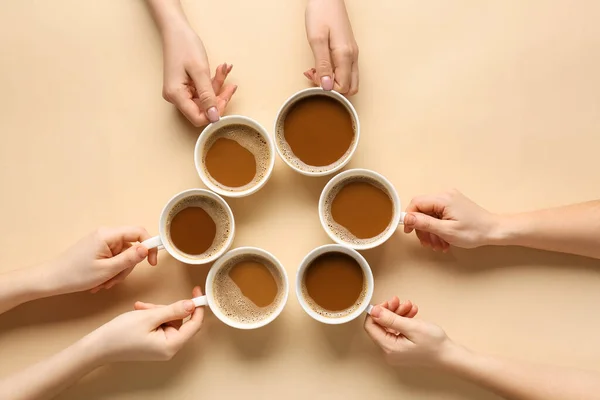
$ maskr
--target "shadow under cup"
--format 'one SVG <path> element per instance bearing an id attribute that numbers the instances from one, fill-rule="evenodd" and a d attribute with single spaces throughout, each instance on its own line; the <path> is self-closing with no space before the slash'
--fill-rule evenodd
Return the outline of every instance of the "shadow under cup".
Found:
<path id="1" fill-rule="evenodd" d="M 304 175 L 311 176 L 325 176 L 336 172 L 343 168 L 350 160 L 354 154 L 357 148 L 360 136 L 360 125 L 358 115 L 354 107 L 351 102 L 338 92 L 332 91 L 326 91 L 321 88 L 316 87 L 302 90 L 294 94 L 287 99 L 278 111 L 274 125 L 275 146 L 278 153 L 282 160 L 294 170 Z M 328 165 L 322 166 L 308 165 L 297 157 L 292 150 L 285 137 L 285 124 L 287 116 L 299 102 L 311 98 L 319 98 L 319 97 L 333 100 L 342 106 L 347 112 L 351 120 L 352 128 L 354 135 L 352 140 L 346 152 L 334 162 Z M 318 142 L 313 145 L 319 147 Z"/>

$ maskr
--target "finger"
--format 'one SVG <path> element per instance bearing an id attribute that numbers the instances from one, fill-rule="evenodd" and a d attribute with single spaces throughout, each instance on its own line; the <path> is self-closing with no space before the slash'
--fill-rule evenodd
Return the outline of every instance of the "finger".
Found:
<path id="1" fill-rule="evenodd" d="M 425 247 L 431 247 L 430 237 L 428 232 L 421 231 L 417 230 L 416 233 L 417 236 L 420 241 L 422 246 Z"/>
<path id="2" fill-rule="evenodd" d="M 449 228 L 453 221 L 447 221 L 432 217 L 426 214 L 415 212 L 411 212 L 404 217 L 404 224 L 410 228 L 419 231 L 432 233 L 443 238 L 448 234 Z M 430 237 L 429 243 L 436 244 Z"/>
<path id="3" fill-rule="evenodd" d="M 166 307 L 163 305 L 158 305 L 151 303 L 149 303 L 138 301 L 134 303 L 134 309 L 137 310 L 145 310 L 152 309 L 160 307 Z"/>
<path id="4" fill-rule="evenodd" d="M 194 303 L 190 300 L 182 300 L 167 306 L 154 309 L 147 311 L 151 312 L 151 317 L 153 321 L 157 326 L 167 322 L 185 318 L 193 312 L 195 308 Z"/>
<path id="5" fill-rule="evenodd" d="M 120 272 L 134 267 L 148 256 L 148 249 L 140 244 L 133 246 L 117 255 L 106 259 L 98 260 L 98 262 L 103 264 L 112 270 L 115 276 Z"/>
<path id="6" fill-rule="evenodd" d="M 429 233 L 431 246 L 434 251 L 439 251 L 443 250 L 443 244 L 441 243 L 441 239 L 436 235 L 432 233 Z"/>
<path id="7" fill-rule="evenodd" d="M 343 94 L 347 94 L 350 89 L 352 77 L 352 69 L 353 57 L 350 51 L 343 49 L 338 50 L 334 49 L 332 52 L 334 67 L 334 89 Z"/>
<path id="8" fill-rule="evenodd" d="M 231 99 L 236 92 L 238 87 L 237 85 L 225 85 L 222 89 L 217 98 L 218 102 L 218 106 L 217 107 L 220 115 L 223 115 L 228 104 Z"/>
<path id="9" fill-rule="evenodd" d="M 101 231 L 101 235 L 103 240 L 110 246 L 117 244 L 121 244 L 124 242 L 141 242 L 152 237 L 145 228 L 136 226 L 121 226 L 119 227 L 110 228 Z"/>
<path id="10" fill-rule="evenodd" d="M 445 254 L 446 253 L 448 252 L 450 247 L 449 243 L 444 240 L 440 238 L 440 240 L 442 244 L 443 248 L 442 250 Z"/>
<path id="11" fill-rule="evenodd" d="M 202 291 L 200 287 L 199 286 L 195 286 L 192 291 L 192 295 L 194 298 L 197 297 L 202 296 Z"/>
<path id="12" fill-rule="evenodd" d="M 400 316 L 388 310 L 378 306 L 375 306 L 371 311 L 371 316 L 375 322 L 384 328 L 392 329 L 400 333 L 405 336 L 409 337 L 414 331 L 415 327 L 415 321 L 411 319 Z"/>
<path id="13" fill-rule="evenodd" d="M 408 301 L 399 304 L 397 308 L 389 310 L 400 316 L 406 316 L 411 310 L 413 306 L 412 302 Z"/>
<path id="14" fill-rule="evenodd" d="M 424 196 L 418 196 L 412 199 L 409 205 L 406 210 L 407 213 L 418 212 L 425 214 L 432 215 L 443 215 L 444 210 L 447 204 L 446 200 L 443 197 L 434 195 L 426 195 Z"/>
<path id="15" fill-rule="evenodd" d="M 333 78 L 334 74 L 329 45 L 329 39 L 328 35 L 320 35 L 320 36 L 310 41 L 311 46 L 313 53 L 315 62 L 316 76 L 318 84 L 325 90 L 332 90 L 334 87 L 334 83 Z"/>
<path id="16" fill-rule="evenodd" d="M 365 330 L 372 340 L 381 347 L 383 347 L 385 343 L 389 340 L 388 333 L 383 327 L 377 324 L 373 318 L 369 315 L 367 315 L 365 320 L 364 327 Z"/>
<path id="17" fill-rule="evenodd" d="M 225 63 L 220 65 L 216 68 L 215 75 L 212 79 L 212 86 L 214 93 L 219 93 L 230 71 L 230 69 L 227 63 Z"/>
<path id="18" fill-rule="evenodd" d="M 390 307 L 385 307 L 388 309 L 392 311 L 396 310 L 399 306 L 401 304 L 399 299 L 397 296 L 393 296 L 391 300 L 388 302 L 389 306 Z"/>
<path id="19" fill-rule="evenodd" d="M 176 345 L 181 346 L 184 344 L 192 337 L 201 329 L 204 316 L 204 307 L 197 307 L 193 312 L 189 320 L 184 323 L 179 330 L 179 333 L 175 339 L 174 338 Z M 195 297 L 201 296 L 202 292 L 199 287 L 195 287 L 193 291 Z"/>
<path id="20" fill-rule="evenodd" d="M 180 111 L 194 126 L 199 127 L 209 124 L 208 116 L 201 112 L 199 106 L 195 103 L 193 98 L 191 97 L 189 93 L 178 93 L 171 97 L 171 101 Z"/>
<path id="21" fill-rule="evenodd" d="M 189 69 L 188 73 L 193 81 L 196 89 L 196 99 L 195 103 L 199 105 L 200 109 L 203 110 L 209 122 L 217 122 L 220 116 L 217 107 L 217 99 L 213 89 L 209 71 L 199 67 Z"/>
<path id="22" fill-rule="evenodd" d="M 415 304 L 413 304 L 411 310 L 403 317 L 409 318 L 413 318 L 418 314 L 418 310 L 419 310 L 417 305 Z"/>
<path id="23" fill-rule="evenodd" d="M 351 71 L 351 79 L 350 88 L 347 95 L 351 96 L 357 94 L 359 89 L 359 75 L 358 64 L 359 63 L 355 62 L 352 64 Z"/>

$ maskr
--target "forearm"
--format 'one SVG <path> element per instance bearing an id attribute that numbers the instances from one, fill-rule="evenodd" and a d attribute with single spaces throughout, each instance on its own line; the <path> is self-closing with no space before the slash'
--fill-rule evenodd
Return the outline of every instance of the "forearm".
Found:
<path id="1" fill-rule="evenodd" d="M 545 210 L 502 216 L 498 220 L 498 226 L 491 238 L 489 244 L 522 246 L 545 250 L 575 254 L 596 258 L 600 258 L 600 200 Z"/>
<path id="2" fill-rule="evenodd" d="M 98 346 L 93 344 L 93 339 L 88 336 L 59 353 L 24 370 L 0 380 L 0 398 L 16 400 L 39 400 L 52 398 L 101 365 L 101 358 L 97 352 Z"/>
<path id="3" fill-rule="evenodd" d="M 163 37 L 167 31 L 173 29 L 177 29 L 178 26 L 189 25 L 184 12 L 179 0 L 146 0 L 149 6 L 154 19 L 159 30 Z"/>
<path id="4" fill-rule="evenodd" d="M 545 400 L 586 399 L 596 398 L 600 392 L 600 375 L 595 373 L 564 368 L 525 364 L 477 354 L 457 345 L 453 345 L 442 365 L 444 370 L 488 389 L 506 398 L 524 400 Z"/>
<path id="5" fill-rule="evenodd" d="M 37 299 L 51 296 L 57 294 L 52 282 L 48 276 L 49 267 L 45 264 L 34 267 L 23 268 L 16 270 L 7 272 L 0 274 L 0 314 L 13 308 L 23 303 Z"/>

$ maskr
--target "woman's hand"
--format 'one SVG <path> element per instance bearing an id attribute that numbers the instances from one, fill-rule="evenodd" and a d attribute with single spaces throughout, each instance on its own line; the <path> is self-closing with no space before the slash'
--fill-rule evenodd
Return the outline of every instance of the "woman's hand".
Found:
<path id="1" fill-rule="evenodd" d="M 201 329 L 204 313 L 203 307 L 196 308 L 192 300 L 183 300 L 167 306 L 157 306 L 152 304 L 137 302 L 135 306 L 135 311 L 128 312 L 117 317 L 90 334 L 91 338 L 98 344 L 99 352 L 98 357 L 104 363 L 131 361 L 154 361 L 169 360 Z M 194 298 L 202 295 L 200 288 L 195 287 L 192 293 Z M 187 317 L 191 317 L 185 322 L 181 321 Z"/>
<path id="2" fill-rule="evenodd" d="M 151 237 L 143 227 L 124 226 L 113 228 L 100 228 L 85 237 L 53 261 L 36 268 L 42 268 L 40 275 L 48 279 L 53 289 L 53 294 L 61 294 L 89 290 L 96 292 L 103 288 L 109 289 L 124 280 L 131 272 L 135 266 L 146 258 L 151 265 L 157 265 L 157 249 L 149 250 L 139 243 Z"/>
<path id="3" fill-rule="evenodd" d="M 358 46 L 355 40 L 345 6 L 344 0 L 309 0 L 306 8 L 305 21 L 307 37 L 314 55 L 315 67 L 308 70 L 303 74 L 316 85 L 326 90 L 335 90 L 350 97 L 358 92 L 359 84 L 358 55 Z"/>

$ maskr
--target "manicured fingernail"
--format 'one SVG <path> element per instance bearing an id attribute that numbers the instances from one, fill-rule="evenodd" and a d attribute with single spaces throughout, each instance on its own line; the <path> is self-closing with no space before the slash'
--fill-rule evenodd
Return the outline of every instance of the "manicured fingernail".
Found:
<path id="1" fill-rule="evenodd" d="M 207 116 L 210 122 L 215 122 L 219 121 L 220 115 L 219 117 L 219 113 L 216 107 L 212 107 L 207 110 Z"/>
<path id="2" fill-rule="evenodd" d="M 188 312 L 192 312 L 195 308 L 193 301 L 189 300 L 188 300 L 183 303 L 184 309 L 184 310 Z"/>
<path id="3" fill-rule="evenodd" d="M 407 214 L 404 219 L 404 224 L 407 225 L 411 226 L 415 224 L 416 222 L 416 218 L 415 216 L 411 214 Z"/>
<path id="4" fill-rule="evenodd" d="M 222 69 L 222 73 L 225 74 L 226 74 L 228 70 L 228 66 L 227 63 L 224 63 L 221 69 Z"/>
<path id="5" fill-rule="evenodd" d="M 137 255 L 141 258 L 145 258 L 147 255 L 148 250 L 143 246 L 142 245 L 138 245 L 136 249 Z"/>
<path id="6" fill-rule="evenodd" d="M 232 95 L 235 94 L 238 88 L 238 87 L 239 86 L 235 85 L 232 92 Z"/>
<path id="7" fill-rule="evenodd" d="M 233 67 L 233 64 L 231 64 L 228 66 L 227 73 L 230 73 Z"/>
<path id="8" fill-rule="evenodd" d="M 372 308 L 370 315 L 374 318 L 379 318 L 379 317 L 381 313 L 381 306 L 378 305 Z"/>
<path id="9" fill-rule="evenodd" d="M 332 90 L 333 88 L 333 82 L 330 76 L 325 76 L 321 78 L 321 87 L 325 90 Z"/>

